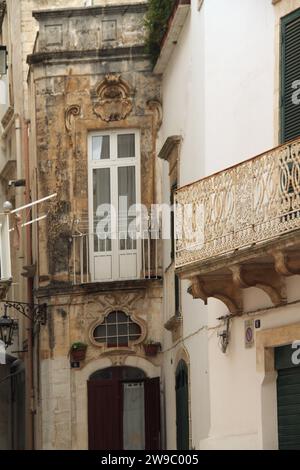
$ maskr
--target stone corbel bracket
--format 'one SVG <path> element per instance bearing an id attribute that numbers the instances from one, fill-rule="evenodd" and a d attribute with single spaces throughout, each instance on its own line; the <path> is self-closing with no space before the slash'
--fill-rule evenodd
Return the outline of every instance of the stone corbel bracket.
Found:
<path id="1" fill-rule="evenodd" d="M 210 297 L 216 298 L 224 303 L 232 314 L 237 315 L 242 314 L 243 307 L 241 290 L 234 283 L 231 275 L 229 274 L 225 276 L 223 275 L 211 274 L 204 277 L 198 276 L 194 276 L 191 280 L 191 285 L 188 291 L 193 297 L 195 299 L 202 299 L 206 305 Z"/>
<path id="2" fill-rule="evenodd" d="M 273 264 L 269 264 L 253 263 L 255 264 L 239 265 L 234 265 L 229 268 L 232 273 L 234 283 L 238 288 L 242 288 L 256 287 L 264 291 L 269 297 L 274 306 L 282 305 L 287 303 L 287 299 L 286 286 L 284 280 L 281 275 L 278 274 Z"/>
<path id="3" fill-rule="evenodd" d="M 273 257 L 275 266 L 277 273 L 283 276 L 287 276 L 287 277 L 295 275 L 300 275 L 300 256 L 299 251 L 295 252 L 292 256 L 288 256 L 283 250 L 272 250 L 268 253 Z"/>

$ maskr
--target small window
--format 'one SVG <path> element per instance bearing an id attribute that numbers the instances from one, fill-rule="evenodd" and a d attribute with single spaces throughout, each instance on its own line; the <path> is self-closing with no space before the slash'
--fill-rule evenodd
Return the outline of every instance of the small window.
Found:
<path id="1" fill-rule="evenodd" d="M 109 314 L 105 319 L 103 323 L 95 328 L 93 334 L 94 339 L 96 342 L 106 344 L 107 347 L 128 347 L 130 343 L 136 341 L 140 338 L 141 334 L 141 329 L 139 325 L 132 320 L 130 316 L 123 312 L 119 311 L 114 311 Z"/>
<path id="2" fill-rule="evenodd" d="M 120 134 L 122 135 L 118 135 L 118 158 L 135 158 L 135 134 Z"/>
<path id="3" fill-rule="evenodd" d="M 92 137 L 92 158 L 94 161 L 108 159 L 110 158 L 110 137 L 108 136 L 96 136 Z"/>

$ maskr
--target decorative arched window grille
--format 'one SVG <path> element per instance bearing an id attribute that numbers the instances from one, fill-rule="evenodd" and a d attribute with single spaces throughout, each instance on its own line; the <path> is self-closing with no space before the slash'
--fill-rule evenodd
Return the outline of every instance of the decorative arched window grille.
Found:
<path id="1" fill-rule="evenodd" d="M 93 338 L 97 343 L 101 343 L 107 347 L 128 347 L 133 342 L 137 341 L 140 337 L 142 333 L 141 328 L 138 324 L 133 321 L 129 315 L 121 311 L 113 311 L 107 315 L 102 323 L 93 329 Z"/>

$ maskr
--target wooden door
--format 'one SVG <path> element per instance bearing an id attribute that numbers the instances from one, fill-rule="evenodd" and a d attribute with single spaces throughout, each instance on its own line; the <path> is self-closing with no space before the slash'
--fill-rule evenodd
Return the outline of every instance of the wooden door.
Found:
<path id="1" fill-rule="evenodd" d="M 126 370 L 122 368 L 110 368 L 108 372 L 109 379 L 97 380 L 96 375 L 88 382 L 88 410 L 89 432 L 89 450 L 123 450 L 123 384 L 127 383 L 144 382 L 145 444 L 146 450 L 161 450 L 161 445 L 160 426 L 161 422 L 160 411 L 160 378 L 148 379 L 137 379 L 137 381 L 132 378 L 124 380 Z"/>
<path id="2" fill-rule="evenodd" d="M 122 388 L 121 383 L 117 380 L 104 380 L 102 381 L 92 380 L 88 382 L 88 410 L 89 432 L 89 450 L 119 450 L 123 448 L 122 427 Z"/>
<path id="3" fill-rule="evenodd" d="M 146 446 L 146 450 L 160 450 L 161 448 L 160 423 L 161 423 L 160 402 L 160 378 L 154 378 L 152 379 L 146 379 L 145 382 L 145 430 Z"/>

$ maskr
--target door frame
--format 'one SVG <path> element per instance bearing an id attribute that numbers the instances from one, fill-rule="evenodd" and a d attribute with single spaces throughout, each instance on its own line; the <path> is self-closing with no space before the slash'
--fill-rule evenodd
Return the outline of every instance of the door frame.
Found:
<path id="1" fill-rule="evenodd" d="M 118 167 L 135 166 L 136 205 L 141 203 L 141 170 L 140 166 L 141 156 L 141 141 L 140 130 L 136 128 L 120 129 L 116 129 L 108 130 L 100 130 L 89 132 L 88 137 L 88 203 L 89 235 L 89 254 L 90 260 L 89 265 L 92 282 L 95 280 L 94 257 L 95 259 L 94 243 L 93 188 L 93 170 L 103 168 L 110 168 L 110 200 L 116 211 L 116 224 L 115 228 L 116 234 L 119 234 L 118 219 L 119 203 L 116 188 L 118 188 Z M 110 280 L 123 280 L 126 278 L 120 277 L 120 256 L 129 253 L 135 253 L 137 257 L 136 268 L 137 276 L 134 278 L 139 278 L 141 270 L 141 236 L 136 239 L 136 250 L 119 250 L 119 238 L 111 240 L 111 258 L 112 262 L 111 273 L 112 275 Z M 97 160 L 92 160 L 92 138 L 97 136 L 110 136 L 110 143 L 114 142 L 110 147 L 110 155 L 113 154 L 113 157 L 109 159 Z M 127 158 L 117 159 L 117 136 L 123 134 L 135 134 L 135 150 L 136 156 L 133 158 Z M 114 231 L 114 227 L 112 225 L 112 235 Z M 105 256 L 98 254 L 98 257 Z"/>
<path id="2" fill-rule="evenodd" d="M 88 395 L 88 435 L 89 449 L 94 449 L 92 436 L 96 425 L 94 421 L 94 403 L 91 403 L 94 398 L 92 389 L 97 387 L 97 383 L 99 388 L 105 384 L 110 385 L 114 385 L 118 384 L 118 400 L 115 407 L 118 411 L 119 415 L 117 436 L 120 447 L 118 450 L 123 450 L 123 406 L 124 402 L 123 389 L 123 384 L 130 383 L 144 383 L 144 402 L 145 424 L 145 450 L 160 450 L 162 447 L 162 429 L 161 408 L 160 385 L 160 377 L 150 378 L 126 379 L 118 378 L 118 373 L 111 379 L 90 379 L 87 381 Z M 115 370 L 131 366 L 123 366 L 121 367 L 109 367 Z M 153 400 L 157 402 L 153 410 Z M 151 396 L 151 405 L 149 398 Z"/>

